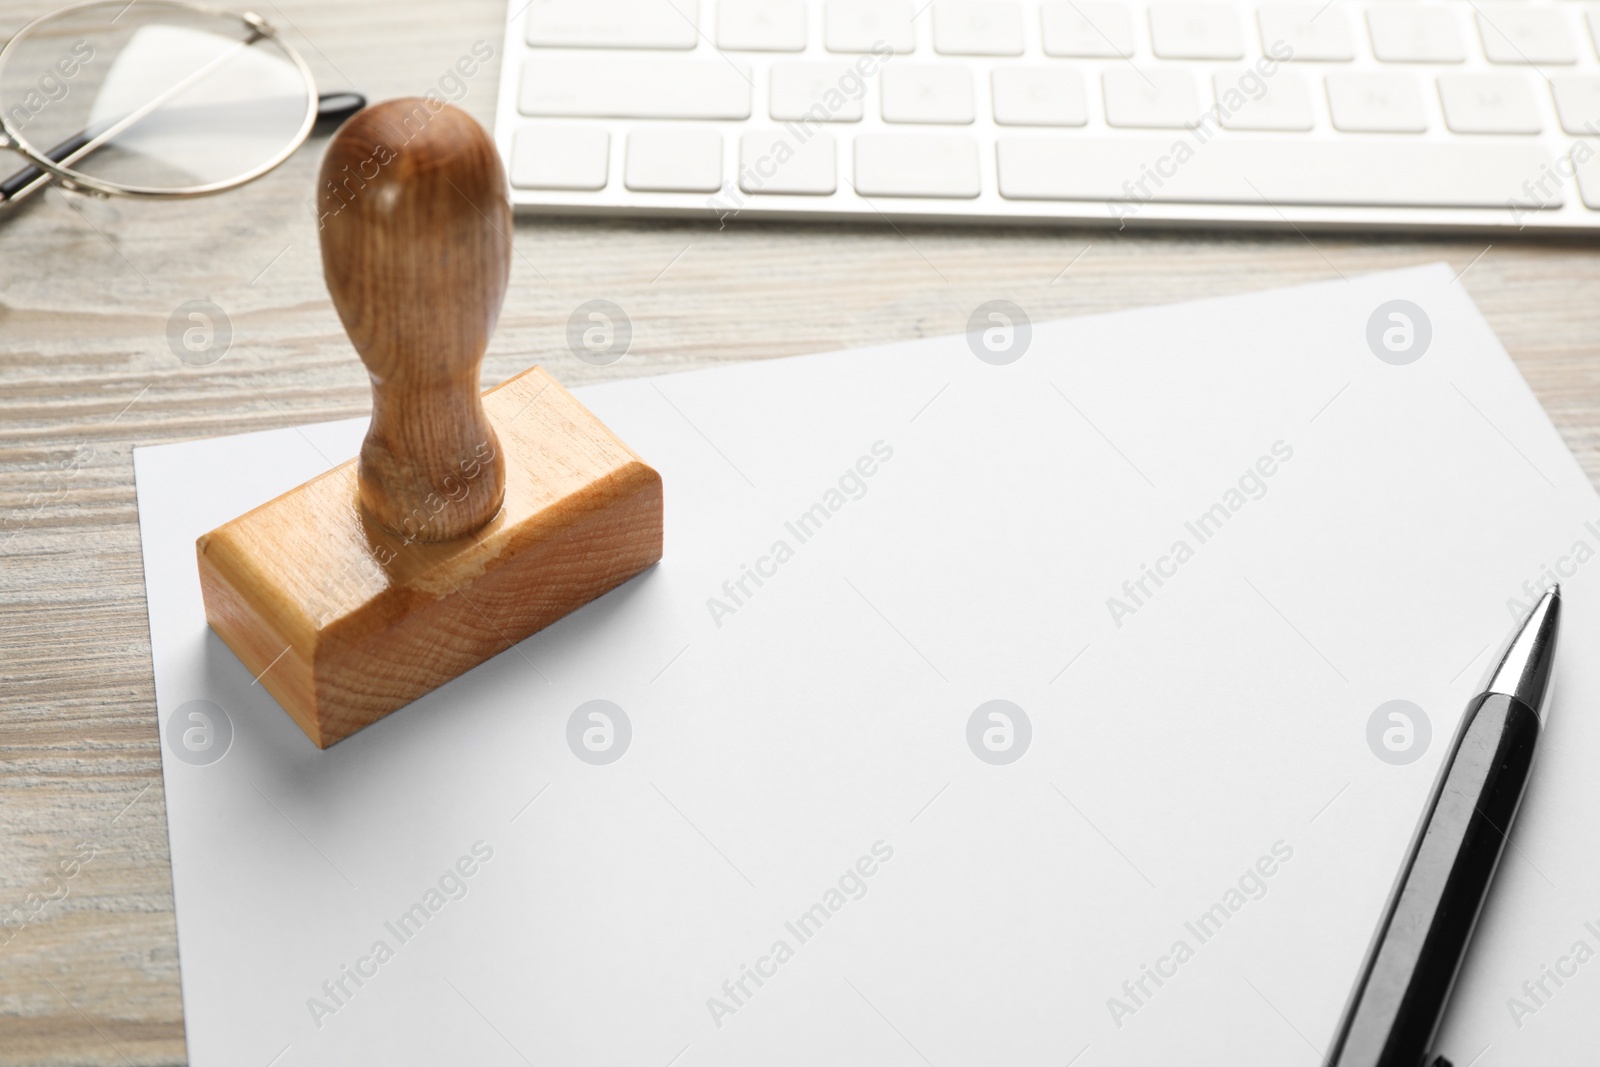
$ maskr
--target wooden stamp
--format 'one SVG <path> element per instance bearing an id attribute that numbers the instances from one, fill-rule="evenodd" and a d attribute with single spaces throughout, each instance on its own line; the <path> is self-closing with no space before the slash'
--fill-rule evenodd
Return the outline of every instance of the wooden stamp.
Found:
<path id="1" fill-rule="evenodd" d="M 491 139 L 465 112 L 412 99 L 379 104 L 350 120 L 329 147 L 322 169 L 322 256 L 332 300 L 373 382 L 373 415 L 360 456 L 199 538 L 197 552 L 206 616 L 215 631 L 319 747 L 326 747 L 410 702 L 643 571 L 663 556 L 663 491 L 660 476 L 537 366 L 480 395 L 476 387 L 483 355 L 501 310 L 510 267 L 512 216 L 505 175 Z"/>

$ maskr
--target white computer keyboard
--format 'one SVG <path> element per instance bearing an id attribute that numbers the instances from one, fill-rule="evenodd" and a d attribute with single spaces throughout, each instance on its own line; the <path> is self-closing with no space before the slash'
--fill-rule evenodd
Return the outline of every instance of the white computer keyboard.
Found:
<path id="1" fill-rule="evenodd" d="M 1417 228 L 1600 232 L 1600 6 L 1567 1 L 1494 3 L 1465 0 L 1332 0 L 1328 3 L 1067 0 L 510 0 L 496 132 L 519 208 L 553 212 L 698 215 L 714 219 L 781 217 Z"/>

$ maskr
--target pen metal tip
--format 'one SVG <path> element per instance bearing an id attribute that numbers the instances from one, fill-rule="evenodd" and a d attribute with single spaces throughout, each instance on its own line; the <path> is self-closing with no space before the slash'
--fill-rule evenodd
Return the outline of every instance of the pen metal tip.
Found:
<path id="1" fill-rule="evenodd" d="M 1548 589 L 1510 640 L 1485 690 L 1514 697 L 1534 710 L 1543 718 L 1549 695 L 1553 661 L 1559 630 L 1561 596 L 1558 584 Z"/>

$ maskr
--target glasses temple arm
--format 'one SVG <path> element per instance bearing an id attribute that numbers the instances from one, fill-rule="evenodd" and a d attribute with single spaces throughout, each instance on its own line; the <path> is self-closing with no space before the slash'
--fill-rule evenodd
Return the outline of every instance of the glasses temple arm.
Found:
<path id="1" fill-rule="evenodd" d="M 35 165 L 29 165 L 0 181 L 0 203 L 9 205 L 26 199 L 55 176 Z M 45 154 L 51 160 L 58 163 L 80 149 L 92 139 L 90 131 L 83 131 L 49 149 Z"/>
<path id="2" fill-rule="evenodd" d="M 28 198 L 50 184 L 58 176 L 36 165 L 28 165 L 0 181 L 0 207 L 8 207 Z M 323 93 L 319 97 L 315 129 L 320 133 L 331 130 L 366 106 L 366 99 L 362 94 L 354 92 Z M 97 131 L 85 130 L 54 146 L 44 153 L 52 162 L 60 163 L 71 158 L 97 137 Z"/>

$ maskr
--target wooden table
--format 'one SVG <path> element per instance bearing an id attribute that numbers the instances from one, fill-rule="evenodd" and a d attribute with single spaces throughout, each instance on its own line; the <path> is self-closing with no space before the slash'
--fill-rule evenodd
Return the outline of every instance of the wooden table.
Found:
<path id="1" fill-rule="evenodd" d="M 186 1060 L 164 805 L 131 454 L 134 445 L 197 438 L 365 414 L 369 388 L 323 288 L 311 197 L 322 141 L 244 191 L 193 203 L 70 202 L 57 192 L 0 226 L 0 918 L 35 893 L 62 892 L 0 948 L 0 1064 L 176 1064 Z M 537 361 L 570 384 L 963 331 L 973 307 L 996 296 L 1016 301 L 1034 321 L 1239 292 L 1445 259 L 1472 294 L 1590 475 L 1600 474 L 1600 253 L 1580 242 L 1366 239 L 1349 237 L 861 226 L 523 220 L 517 225 L 511 290 L 483 371 L 487 386 Z M 261 9 L 301 47 L 325 89 L 355 86 L 375 99 L 424 93 L 479 39 L 500 50 L 504 0 L 269 2 Z M 577 304 L 598 296 L 620 303 L 636 329 L 630 355 L 606 369 L 579 362 L 565 346 L 564 321 Z M 210 367 L 181 363 L 167 343 L 168 318 L 181 303 L 202 297 L 220 304 L 233 324 L 232 349 Z M 491 124 L 499 59 L 471 80 L 461 106 Z M 0 34 L 10 33 L 46 5 L 0 0 Z M 48 872 L 89 848 L 93 858 L 66 882 L 49 881 Z"/>

